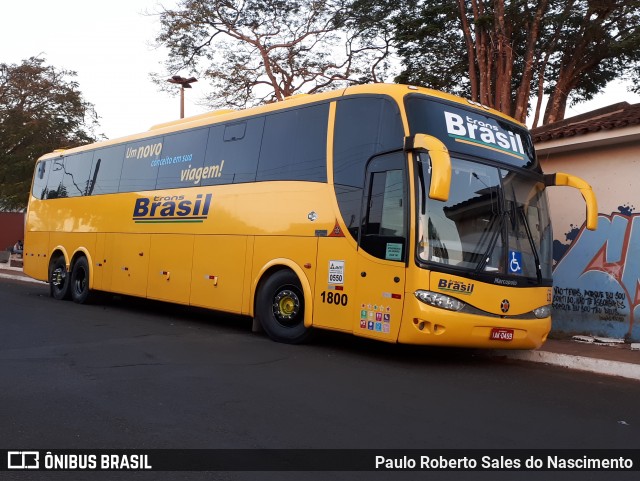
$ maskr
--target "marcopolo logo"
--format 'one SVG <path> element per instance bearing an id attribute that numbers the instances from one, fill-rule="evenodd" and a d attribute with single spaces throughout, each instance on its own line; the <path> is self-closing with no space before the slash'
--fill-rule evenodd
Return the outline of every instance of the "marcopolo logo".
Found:
<path id="1" fill-rule="evenodd" d="M 499 126 L 488 122 L 489 119 L 481 120 L 473 117 L 469 115 L 463 116 L 450 112 L 444 111 L 447 131 L 450 137 L 454 138 L 458 142 L 492 150 L 521 159 L 525 156 L 523 144 L 520 135 L 513 132 L 501 129 Z"/>
<path id="2" fill-rule="evenodd" d="M 201 223 L 208 217 L 212 196 L 210 193 L 205 195 L 199 194 L 190 199 L 183 195 L 177 196 L 163 196 L 143 197 L 137 198 L 134 206 L 132 219 L 136 223 Z"/>

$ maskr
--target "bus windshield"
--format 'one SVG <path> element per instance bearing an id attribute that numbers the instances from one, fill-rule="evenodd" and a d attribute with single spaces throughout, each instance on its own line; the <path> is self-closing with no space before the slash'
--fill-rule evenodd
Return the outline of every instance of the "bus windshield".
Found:
<path id="1" fill-rule="evenodd" d="M 436 100 L 423 95 L 415 94 L 405 98 L 411 134 L 422 133 L 437 137 L 446 145 L 451 155 L 452 174 L 449 198 L 445 203 L 427 197 L 430 179 L 430 163 L 428 154 L 422 152 L 418 157 L 421 189 L 418 258 L 422 261 L 467 271 L 549 281 L 552 276 L 552 238 L 545 187 L 530 136 L 524 128 L 512 122 L 481 110 L 469 108 L 440 99 Z"/>
<path id="2" fill-rule="evenodd" d="M 419 163 L 421 167 L 421 189 L 418 256 L 422 261 L 440 264 L 469 271 L 519 276 L 541 280 L 551 278 L 552 237 L 546 196 L 543 183 L 516 172 L 453 157 L 451 187 L 449 200 L 445 202 L 429 199 L 425 193 L 429 190 L 430 168 L 427 154 L 420 154 Z"/>

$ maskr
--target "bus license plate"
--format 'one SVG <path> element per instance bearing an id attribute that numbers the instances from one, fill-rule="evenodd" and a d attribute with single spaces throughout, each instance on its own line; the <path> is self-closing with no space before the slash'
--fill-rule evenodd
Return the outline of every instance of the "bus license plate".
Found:
<path id="1" fill-rule="evenodd" d="M 490 340 L 507 341 L 512 341 L 514 337 L 514 329 L 492 328 L 490 335 Z"/>

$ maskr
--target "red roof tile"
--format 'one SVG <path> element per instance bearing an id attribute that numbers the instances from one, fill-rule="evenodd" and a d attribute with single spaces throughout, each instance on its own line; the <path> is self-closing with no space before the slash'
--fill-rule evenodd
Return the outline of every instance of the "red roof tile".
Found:
<path id="1" fill-rule="evenodd" d="M 557 122 L 536 128 L 531 131 L 535 143 L 581 135 L 604 130 L 611 130 L 640 124 L 640 104 L 634 104 L 632 105 L 627 102 L 622 102 Z"/>

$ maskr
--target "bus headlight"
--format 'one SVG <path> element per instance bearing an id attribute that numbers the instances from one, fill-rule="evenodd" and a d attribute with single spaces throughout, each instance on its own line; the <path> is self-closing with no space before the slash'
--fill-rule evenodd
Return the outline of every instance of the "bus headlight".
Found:
<path id="1" fill-rule="evenodd" d="M 543 306 L 533 310 L 534 315 L 538 318 L 540 319 L 548 317 L 551 315 L 551 305 L 546 305 L 544 306 Z"/>
<path id="2" fill-rule="evenodd" d="M 465 305 L 465 303 L 447 295 L 424 290 L 418 290 L 413 294 L 421 301 L 429 305 L 440 308 L 453 311 L 460 311 Z"/>

